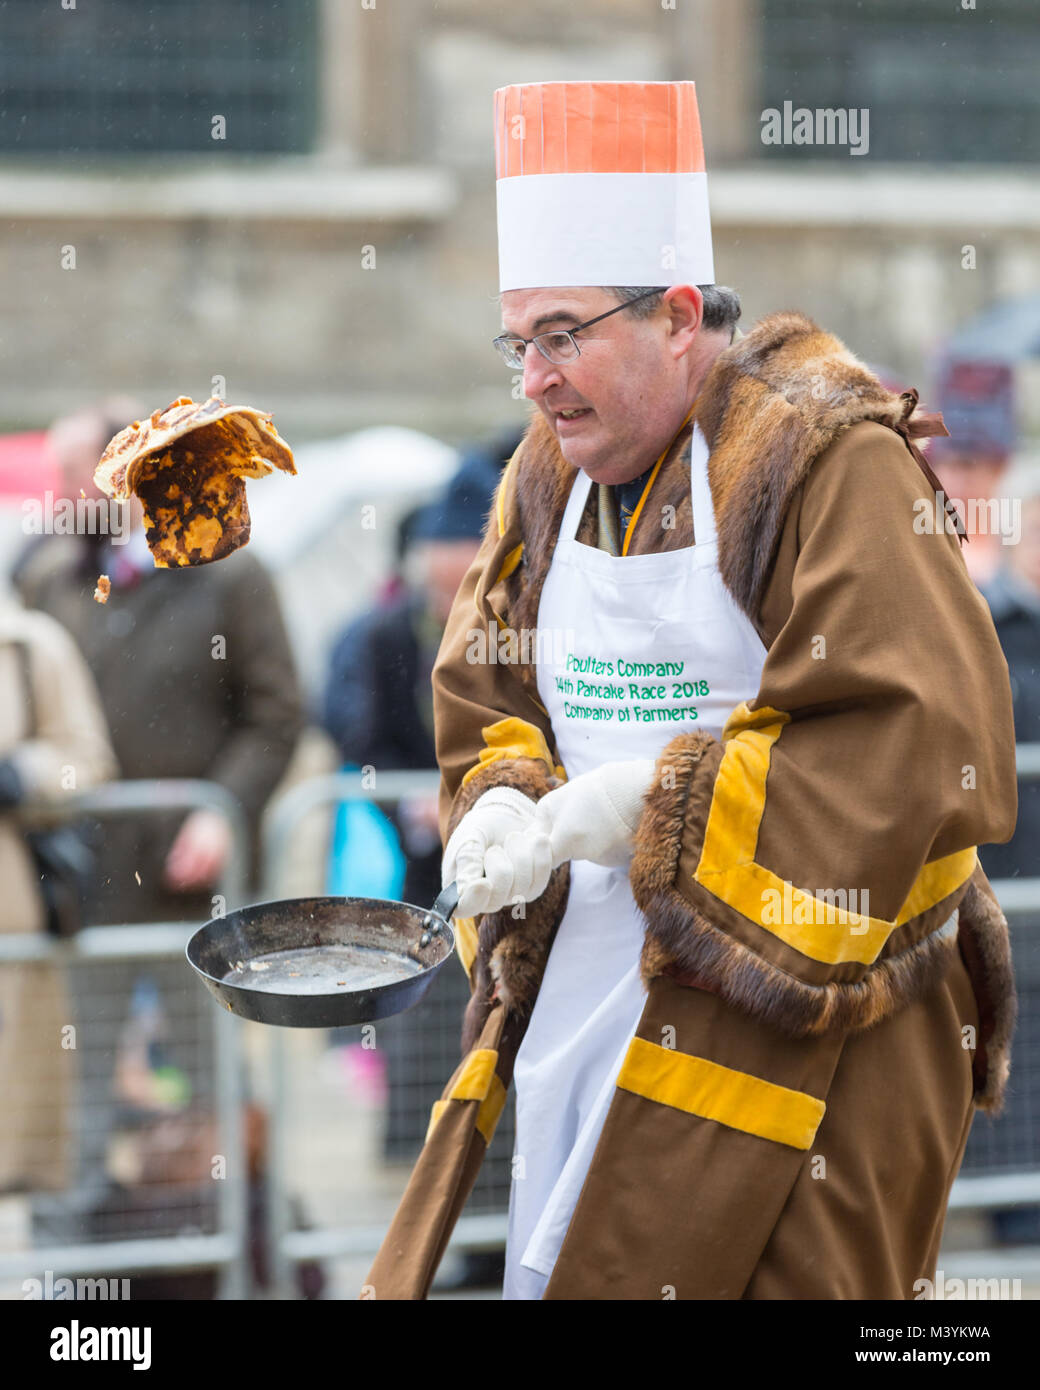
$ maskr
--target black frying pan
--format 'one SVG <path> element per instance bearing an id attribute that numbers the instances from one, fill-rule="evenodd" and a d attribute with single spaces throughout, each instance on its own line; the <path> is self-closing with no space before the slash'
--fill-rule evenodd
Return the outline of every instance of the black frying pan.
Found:
<path id="1" fill-rule="evenodd" d="M 455 947 L 449 920 L 459 901 L 455 883 L 444 889 L 430 910 L 390 900 L 355 897 L 306 898 L 254 904 L 208 922 L 193 935 L 186 948 L 187 959 L 214 997 L 230 1011 L 252 1021 L 280 1026 L 329 1028 L 368 1022 L 403 1012 L 417 1003 Z"/>

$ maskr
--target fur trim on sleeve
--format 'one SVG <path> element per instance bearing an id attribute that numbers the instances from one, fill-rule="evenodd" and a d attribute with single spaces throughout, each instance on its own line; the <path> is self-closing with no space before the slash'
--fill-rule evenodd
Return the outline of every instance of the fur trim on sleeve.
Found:
<path id="1" fill-rule="evenodd" d="M 447 827 L 446 840 L 452 834 L 464 815 L 468 813 L 484 793 L 496 787 L 511 787 L 537 801 L 550 790 L 562 785 L 562 781 L 548 767 L 542 759 L 534 757 L 499 757 L 480 766 L 459 789 L 453 804 Z"/>
<path id="2" fill-rule="evenodd" d="M 981 865 L 977 866 L 959 907 L 961 949 L 971 978 L 979 1009 L 980 1029 L 974 1060 L 977 1105 L 994 1116 L 1002 1109 L 1010 1068 L 1011 1044 L 1017 1016 L 1017 999 L 1013 973 L 1007 920 L 993 895 Z"/>
<path id="3" fill-rule="evenodd" d="M 479 919 L 478 946 L 472 973 L 473 992 L 463 1019 L 462 1042 L 463 1056 L 474 1046 L 497 997 L 510 1015 L 526 1016 L 534 1004 L 556 929 L 565 910 L 569 886 L 569 864 L 563 864 L 554 871 L 542 896 L 524 905 L 523 915 L 518 917 L 519 907 L 513 904 Z M 499 758 L 482 766 L 458 792 L 448 824 L 449 835 L 484 792 L 499 786 L 513 787 L 536 801 L 563 782 L 538 758 Z"/>

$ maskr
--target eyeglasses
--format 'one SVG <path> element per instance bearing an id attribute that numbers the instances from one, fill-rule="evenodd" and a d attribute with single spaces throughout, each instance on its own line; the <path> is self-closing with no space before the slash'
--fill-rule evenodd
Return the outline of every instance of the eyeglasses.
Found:
<path id="1" fill-rule="evenodd" d="M 569 330 L 555 330 L 540 334 L 529 340 L 516 335 L 501 335 L 493 339 L 493 345 L 501 355 L 507 367 L 516 370 L 522 369 L 526 347 L 532 342 L 541 355 L 550 362 L 559 364 L 576 359 L 581 354 L 574 335 L 612 315 L 648 297 L 660 293 L 659 289 L 650 289 L 604 313 Z"/>

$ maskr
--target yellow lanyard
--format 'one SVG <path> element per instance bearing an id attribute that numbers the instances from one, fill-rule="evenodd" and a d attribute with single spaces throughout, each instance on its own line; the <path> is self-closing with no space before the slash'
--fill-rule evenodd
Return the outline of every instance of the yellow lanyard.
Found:
<path id="1" fill-rule="evenodd" d="M 665 458 L 692 417 L 696 407 L 696 400 L 669 444 L 658 459 L 644 488 L 627 526 L 621 552 L 622 557 L 627 554 L 629 542 L 634 532 L 635 525 Z"/>

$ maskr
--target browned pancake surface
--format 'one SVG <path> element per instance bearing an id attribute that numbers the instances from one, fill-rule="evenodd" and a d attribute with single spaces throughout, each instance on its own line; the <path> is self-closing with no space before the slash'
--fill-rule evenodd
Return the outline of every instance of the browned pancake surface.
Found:
<path id="1" fill-rule="evenodd" d="M 291 451 L 280 437 L 269 415 L 249 407 L 232 407 L 215 397 L 200 405 L 183 396 L 145 422 L 136 422 L 115 436 L 106 449 L 95 473 L 95 483 L 110 496 L 123 501 L 135 493 L 144 507 L 146 536 L 157 567 L 189 566 L 219 560 L 248 542 L 250 526 L 244 478 L 264 476 L 275 468 L 296 473 Z"/>

